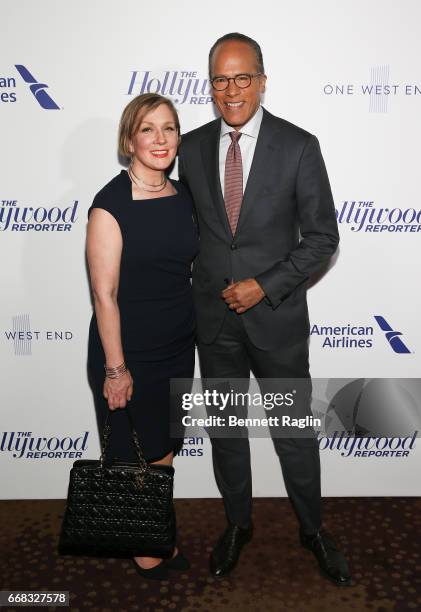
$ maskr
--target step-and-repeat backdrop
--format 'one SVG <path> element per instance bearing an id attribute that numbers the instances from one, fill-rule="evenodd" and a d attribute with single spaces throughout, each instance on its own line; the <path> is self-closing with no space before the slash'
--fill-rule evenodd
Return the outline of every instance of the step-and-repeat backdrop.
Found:
<path id="1" fill-rule="evenodd" d="M 66 495 L 69 468 L 76 458 L 97 458 L 99 449 L 93 403 L 86 373 L 88 324 L 92 312 L 84 249 L 88 208 L 95 193 L 121 169 L 116 149 L 117 126 L 123 107 L 139 92 L 160 92 L 175 101 L 184 133 L 212 119 L 215 114 L 207 76 L 207 52 L 216 38 L 231 30 L 246 33 L 261 43 L 268 77 L 264 105 L 272 112 L 318 135 L 329 173 L 337 211 L 342 244 L 329 269 L 309 290 L 312 376 L 335 378 L 414 378 L 420 376 L 421 349 L 419 269 L 421 215 L 420 208 L 421 74 L 420 3 L 414 1 L 352 0 L 243 1 L 240 5 L 216 0 L 208 5 L 190 0 L 144 4 L 133 0 L 107 1 L 3 0 L 0 6 L 2 28 L 0 63 L 0 110 L 1 132 L 0 197 L 1 299 L 0 322 L 1 384 L 0 470 L 2 498 L 60 498 Z M 419 495 L 420 440 L 375 439 L 375 453 L 345 452 L 325 439 L 320 439 L 324 495 Z M 182 455 L 176 458 L 176 495 L 180 497 L 210 497 L 218 495 L 213 476 L 209 441 L 200 437 L 187 438 Z M 254 492 L 258 496 L 285 496 L 279 465 L 270 439 L 252 440 Z"/>

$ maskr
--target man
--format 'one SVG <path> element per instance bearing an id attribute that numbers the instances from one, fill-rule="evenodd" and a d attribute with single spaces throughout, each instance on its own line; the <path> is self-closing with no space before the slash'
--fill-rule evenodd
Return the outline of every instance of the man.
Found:
<path id="1" fill-rule="evenodd" d="M 184 135 L 179 151 L 179 176 L 191 190 L 195 203 L 200 234 L 200 253 L 194 264 L 193 283 L 198 323 L 198 346 L 202 377 L 249 379 L 251 369 L 257 378 L 309 378 L 308 353 L 309 322 L 306 300 L 306 288 L 310 275 L 327 262 L 337 248 L 339 239 L 331 190 L 317 139 L 309 133 L 267 112 L 259 103 L 266 81 L 261 50 L 255 41 L 242 34 L 231 33 L 217 40 L 209 53 L 209 70 L 215 104 L 222 117 Z M 338 584 L 348 584 L 351 578 L 347 563 L 321 528 L 320 460 L 317 439 L 311 438 L 274 438 L 273 442 L 281 463 L 286 488 L 299 521 L 301 544 L 314 553 L 324 574 Z M 216 577 L 229 573 L 236 565 L 242 548 L 252 537 L 251 507 L 252 493 L 249 441 L 245 437 L 234 439 L 212 438 L 215 477 L 223 498 L 228 525 L 211 554 L 210 569 Z"/>

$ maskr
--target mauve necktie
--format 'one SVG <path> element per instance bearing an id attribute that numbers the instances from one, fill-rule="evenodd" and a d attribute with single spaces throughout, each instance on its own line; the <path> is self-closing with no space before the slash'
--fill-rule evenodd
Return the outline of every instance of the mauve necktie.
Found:
<path id="1" fill-rule="evenodd" d="M 242 134 L 236 131 L 229 132 L 232 141 L 228 149 L 225 166 L 224 196 L 227 215 L 233 236 L 235 234 L 241 207 L 243 195 L 243 173 L 241 152 L 238 141 Z"/>

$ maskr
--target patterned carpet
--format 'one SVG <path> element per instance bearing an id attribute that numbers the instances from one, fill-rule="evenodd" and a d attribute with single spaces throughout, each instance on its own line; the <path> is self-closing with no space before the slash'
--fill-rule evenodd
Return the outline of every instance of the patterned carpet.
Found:
<path id="1" fill-rule="evenodd" d="M 70 609 L 74 612 L 86 610 L 102 612 L 127 611 L 158 612 L 176 611 L 195 612 L 262 612 L 281 612 L 291 610 L 295 612 L 349 612 L 353 611 L 392 612 L 421 610 L 421 550 L 420 521 L 421 499 L 414 498 L 327 498 L 324 504 L 327 530 L 333 534 L 350 561 L 354 577 L 354 586 L 340 588 L 321 577 L 312 554 L 298 546 L 296 523 L 287 499 L 254 499 L 255 536 L 245 549 L 240 563 L 230 576 L 222 579 L 213 578 L 207 571 L 207 557 L 225 523 L 220 500 L 176 500 L 179 529 L 179 544 L 192 563 L 191 571 L 184 573 L 173 572 L 169 581 L 157 583 L 139 578 L 128 560 L 60 557 L 55 549 L 64 508 L 64 501 L 0 501 L 0 590 L 70 590 Z M 48 610 L 69 609 L 52 607 Z"/>

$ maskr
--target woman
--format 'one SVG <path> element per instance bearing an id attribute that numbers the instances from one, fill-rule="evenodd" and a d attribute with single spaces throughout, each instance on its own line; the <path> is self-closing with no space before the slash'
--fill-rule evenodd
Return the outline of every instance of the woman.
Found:
<path id="1" fill-rule="evenodd" d="M 122 409 L 130 402 L 130 411 L 145 458 L 149 462 L 171 465 L 178 443 L 170 437 L 169 378 L 192 378 L 194 370 L 194 316 L 190 278 L 191 263 L 198 249 L 198 239 L 192 213 L 192 202 L 188 191 L 179 182 L 168 179 L 165 172 L 175 159 L 180 136 L 178 116 L 171 101 L 157 94 L 143 94 L 133 99 L 124 110 L 119 128 L 119 152 L 132 159 L 128 170 L 123 170 L 98 192 L 88 213 L 87 252 L 95 310 L 91 321 L 89 337 L 88 364 L 94 394 L 99 428 L 103 427 L 108 410 L 112 411 L 109 456 L 135 461 L 127 416 Z M 165 560 L 148 557 L 137 557 L 133 560 L 138 574 L 154 579 L 166 579 L 169 569 L 188 569 L 188 562 L 175 548 L 172 560 Z"/>

